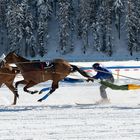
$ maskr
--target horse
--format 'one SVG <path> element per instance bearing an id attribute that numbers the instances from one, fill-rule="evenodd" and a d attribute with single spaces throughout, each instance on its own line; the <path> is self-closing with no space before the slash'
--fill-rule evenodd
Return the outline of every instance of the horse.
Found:
<path id="1" fill-rule="evenodd" d="M 3 60 L 0 64 L 0 86 L 1 88 L 2 84 L 5 84 L 14 95 L 14 100 L 12 104 L 13 105 L 15 105 L 17 101 L 17 99 L 19 96 L 16 89 L 13 85 L 14 80 L 17 74 L 20 72 L 17 67 L 13 67 L 7 64 L 3 63 Z"/>
<path id="2" fill-rule="evenodd" d="M 50 88 L 48 93 L 45 96 L 38 100 L 40 102 L 44 100 L 57 89 L 59 88 L 59 81 L 63 80 L 63 79 L 71 73 L 76 71 L 78 72 L 85 77 L 89 78 L 89 75 L 85 72 L 79 68 L 75 65 L 70 64 L 69 62 L 63 59 L 57 58 L 59 59 L 54 59 L 50 61 L 44 62 L 39 61 L 35 61 L 29 60 L 17 54 L 13 51 L 14 52 L 10 52 L 5 58 L 6 63 L 11 64 L 9 63 L 14 63 L 19 69 L 24 79 L 15 83 L 15 88 L 19 88 L 18 87 L 19 84 L 23 84 L 25 85 L 23 89 L 24 91 L 28 93 L 33 94 L 37 93 L 39 91 L 31 91 L 27 89 L 33 86 L 45 81 L 52 80 L 51 88 Z M 39 94 L 43 92 L 44 91 L 40 91 Z"/>

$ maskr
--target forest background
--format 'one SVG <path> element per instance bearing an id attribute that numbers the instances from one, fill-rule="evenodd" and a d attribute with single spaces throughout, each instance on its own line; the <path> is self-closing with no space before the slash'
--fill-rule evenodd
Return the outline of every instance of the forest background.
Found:
<path id="1" fill-rule="evenodd" d="M 71 61 L 81 61 L 114 60 L 139 60 L 140 48 L 140 0 L 0 0 L 0 49 L 1 54 L 10 52 L 15 50 L 20 55 L 33 59 L 37 58 L 42 59 L 50 59 L 58 57 L 64 58 Z"/>

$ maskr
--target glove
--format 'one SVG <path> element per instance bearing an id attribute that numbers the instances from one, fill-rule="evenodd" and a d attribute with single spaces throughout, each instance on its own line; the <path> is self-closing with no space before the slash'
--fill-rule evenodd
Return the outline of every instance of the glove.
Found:
<path id="1" fill-rule="evenodd" d="M 90 78 L 86 79 L 87 82 L 92 81 L 90 82 L 94 82 L 94 79 L 91 79 Z"/>

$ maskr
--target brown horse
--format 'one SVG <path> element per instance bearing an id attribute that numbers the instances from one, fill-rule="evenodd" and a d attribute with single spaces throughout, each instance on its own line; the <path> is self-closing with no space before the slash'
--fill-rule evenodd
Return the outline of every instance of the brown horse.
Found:
<path id="1" fill-rule="evenodd" d="M 89 77 L 84 71 L 80 70 L 77 66 L 69 64 L 66 60 L 60 59 L 56 59 L 52 60 L 49 64 L 45 62 L 33 61 L 29 60 L 18 55 L 13 52 L 10 52 L 5 58 L 6 63 L 15 63 L 18 68 L 19 68 L 24 79 L 25 80 L 20 81 L 15 84 L 17 89 L 19 83 L 20 84 L 26 84 L 25 88 L 24 86 L 24 91 L 33 94 L 39 91 L 29 91 L 28 88 L 32 87 L 37 84 L 45 81 L 52 80 L 52 83 L 50 91 L 42 98 L 37 101 L 41 101 L 40 102 L 45 99 L 56 90 L 59 86 L 59 81 L 60 81 L 70 74 L 72 72 L 77 71 L 82 75 L 87 78 Z M 42 91 L 41 92 L 42 94 Z"/>
<path id="2" fill-rule="evenodd" d="M 14 80 L 17 73 L 19 73 L 19 71 L 17 67 L 13 67 L 3 63 L 3 65 L 1 62 L 0 67 L 0 85 L 1 87 L 3 83 L 4 84 L 11 90 L 14 95 L 14 100 L 12 104 L 15 105 L 17 101 L 17 97 L 19 96 L 16 89 L 13 85 Z"/>

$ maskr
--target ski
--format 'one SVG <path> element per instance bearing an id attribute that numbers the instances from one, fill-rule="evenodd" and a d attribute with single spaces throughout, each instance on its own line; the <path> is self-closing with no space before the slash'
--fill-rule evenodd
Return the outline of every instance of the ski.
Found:
<path id="1" fill-rule="evenodd" d="M 110 101 L 108 100 L 100 100 L 94 103 L 74 103 L 77 105 L 85 105 L 89 106 L 96 105 L 103 105 L 110 104 Z"/>
<path id="2" fill-rule="evenodd" d="M 98 103 L 74 103 L 77 105 L 86 106 L 99 105 Z"/>

